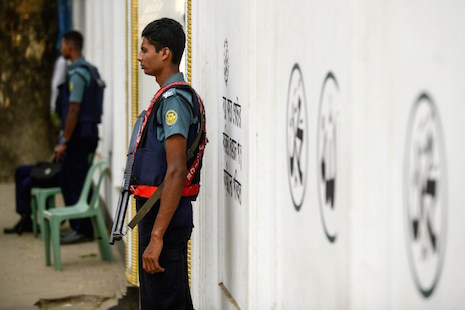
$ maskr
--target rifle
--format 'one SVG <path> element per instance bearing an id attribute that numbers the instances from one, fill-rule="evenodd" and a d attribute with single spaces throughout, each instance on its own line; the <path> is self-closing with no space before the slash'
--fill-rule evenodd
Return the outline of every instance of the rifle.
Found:
<path id="1" fill-rule="evenodd" d="M 128 204 L 130 193 L 129 189 L 130 185 L 134 160 L 134 155 L 136 144 L 137 139 L 141 130 L 146 111 L 144 110 L 138 117 L 134 126 L 129 145 L 126 164 L 125 170 L 116 212 L 109 240 L 109 244 L 113 245 L 115 240 L 120 240 L 124 237 L 125 233 L 123 233 L 123 227 Z"/>

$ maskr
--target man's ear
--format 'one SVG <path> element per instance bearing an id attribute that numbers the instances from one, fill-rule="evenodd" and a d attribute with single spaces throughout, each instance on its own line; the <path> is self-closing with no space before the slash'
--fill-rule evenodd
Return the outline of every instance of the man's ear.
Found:
<path id="1" fill-rule="evenodd" d="M 172 56 L 171 51 L 168 47 L 164 47 L 160 52 L 162 57 L 162 60 L 167 60 Z"/>

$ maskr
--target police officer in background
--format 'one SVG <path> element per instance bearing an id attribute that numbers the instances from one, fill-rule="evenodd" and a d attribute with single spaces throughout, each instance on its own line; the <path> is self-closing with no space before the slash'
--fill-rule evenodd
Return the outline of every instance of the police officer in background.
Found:
<path id="1" fill-rule="evenodd" d="M 92 106 L 93 102 L 88 93 L 91 82 L 91 74 L 88 69 L 89 64 L 82 55 L 83 37 L 79 32 L 73 30 L 64 34 L 62 40 L 61 51 L 64 58 L 71 62 L 68 71 L 66 84 L 60 88 L 60 97 L 69 98 L 69 102 L 61 102 L 59 108 L 65 123 L 63 132 L 60 138 L 60 143 L 54 149 L 56 158 L 62 160 L 61 181 L 62 193 L 66 206 L 74 205 L 78 200 L 89 168 L 98 143 L 98 130 L 97 125 L 100 121 L 102 112 Z M 60 243 L 66 244 L 93 240 L 93 229 L 90 219 L 69 220 L 72 230 L 63 236 Z M 66 95 L 62 96 L 63 91 Z"/>
<path id="2" fill-rule="evenodd" d="M 184 80 L 183 74 L 179 72 L 179 66 L 185 45 L 185 34 L 180 24 L 172 19 L 162 18 L 147 25 L 142 33 L 142 44 L 137 58 L 145 74 L 154 76 L 161 89 L 156 94 L 148 110 L 136 148 L 133 170 L 133 176 L 138 185 L 132 187 L 132 191 L 136 199 L 137 210 L 139 210 L 160 184 L 164 184 L 160 199 L 139 223 L 139 267 L 140 301 L 141 309 L 193 309 L 188 282 L 187 263 L 187 245 L 193 227 L 192 200 L 196 199 L 199 189 L 199 177 L 205 139 L 205 132 L 201 125 L 204 118 L 203 105 L 195 92 Z M 200 142 L 192 161 L 186 163 L 188 149 L 195 145 L 196 137 Z"/>

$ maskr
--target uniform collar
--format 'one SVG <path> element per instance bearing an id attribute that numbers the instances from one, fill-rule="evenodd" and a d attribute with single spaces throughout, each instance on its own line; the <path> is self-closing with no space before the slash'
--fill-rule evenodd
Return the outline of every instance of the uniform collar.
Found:
<path id="1" fill-rule="evenodd" d="M 86 61 L 84 57 L 82 56 L 73 61 L 70 65 L 70 69 L 73 69 L 85 63 Z"/>
<path id="2" fill-rule="evenodd" d="M 163 87 L 171 83 L 176 82 L 185 82 L 184 77 L 182 72 L 178 72 L 174 74 L 166 80 L 162 87 Z"/>

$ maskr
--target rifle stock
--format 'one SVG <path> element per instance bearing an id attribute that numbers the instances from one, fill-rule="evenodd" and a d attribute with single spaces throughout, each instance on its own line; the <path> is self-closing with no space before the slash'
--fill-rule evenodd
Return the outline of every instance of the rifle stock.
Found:
<path id="1" fill-rule="evenodd" d="M 129 200 L 130 194 L 130 190 L 132 171 L 134 160 L 134 155 L 136 144 L 137 139 L 139 135 L 146 112 L 147 111 L 143 111 L 138 117 L 134 126 L 130 141 L 125 170 L 119 198 L 112 228 L 109 238 L 109 242 L 112 246 L 115 241 L 121 240 L 124 236 L 123 228 Z"/>

